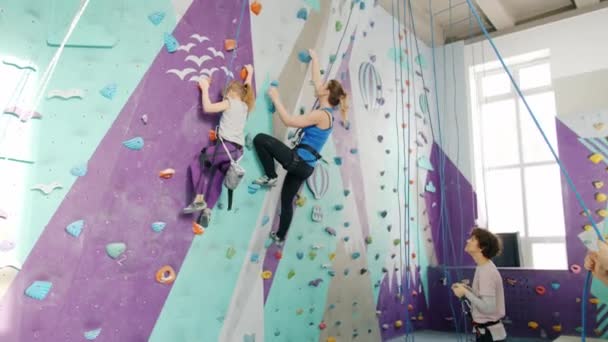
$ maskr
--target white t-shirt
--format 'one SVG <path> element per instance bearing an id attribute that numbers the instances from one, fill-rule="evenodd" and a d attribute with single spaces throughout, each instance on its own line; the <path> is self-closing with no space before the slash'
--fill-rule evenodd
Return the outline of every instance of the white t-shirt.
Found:
<path id="1" fill-rule="evenodd" d="M 248 107 L 242 100 L 233 99 L 228 97 L 229 107 L 221 116 L 219 124 L 219 136 L 226 140 L 244 146 L 244 131 L 248 113 Z"/>
<path id="2" fill-rule="evenodd" d="M 486 264 L 476 267 L 475 273 L 472 286 L 473 292 L 477 297 L 494 297 L 496 301 L 496 311 L 490 314 L 482 313 L 473 305 L 471 311 L 473 320 L 478 323 L 483 323 L 497 321 L 501 319 L 505 316 L 505 303 L 503 282 L 499 272 L 494 263 L 490 260 Z M 502 340 L 506 338 L 506 333 L 503 323 L 487 327 L 491 333 L 494 340 Z"/>

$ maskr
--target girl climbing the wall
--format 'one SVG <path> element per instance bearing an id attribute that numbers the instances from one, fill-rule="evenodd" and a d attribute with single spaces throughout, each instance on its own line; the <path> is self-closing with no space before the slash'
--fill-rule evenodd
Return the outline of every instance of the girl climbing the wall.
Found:
<path id="1" fill-rule="evenodd" d="M 453 292 L 459 298 L 469 300 L 471 308 L 471 314 L 476 335 L 476 341 L 483 342 L 505 341 L 507 336 L 504 326 L 501 320 L 505 314 L 505 304 L 503 283 L 499 271 L 491 259 L 500 253 L 501 248 L 499 239 L 486 229 L 474 228 L 465 246 L 465 250 L 474 260 L 477 264 L 472 284 L 472 288 L 462 283 L 456 283 L 452 285 Z"/>
<path id="2" fill-rule="evenodd" d="M 343 121 L 346 125 L 347 101 L 347 96 L 341 84 L 336 80 L 331 80 L 324 84 L 321 80 L 321 76 L 318 58 L 313 50 L 309 50 L 311 61 L 311 75 L 315 90 L 315 94 L 319 101 L 320 107 L 305 115 L 289 115 L 280 98 L 278 90 L 274 87 L 270 88 L 268 94 L 274 105 L 281 121 L 288 127 L 301 128 L 301 141 L 292 149 L 274 137 L 263 133 L 256 135 L 253 142 L 260 161 L 264 170 L 264 175 L 253 182 L 263 186 L 276 186 L 278 176 L 275 167 L 275 160 L 279 162 L 287 172 L 281 191 L 281 207 L 279 228 L 277 232 L 271 232 L 270 237 L 280 246 L 284 241 L 293 217 L 293 200 L 304 181 L 313 173 L 315 165 L 321 158 L 320 152 L 330 136 L 333 129 L 333 113 L 339 107 Z"/>
<path id="3" fill-rule="evenodd" d="M 202 77 L 199 82 L 202 98 L 203 111 L 209 114 L 222 113 L 216 135 L 217 139 L 202 150 L 200 155 L 195 157 L 189 168 L 192 182 L 196 194 L 192 203 L 182 211 L 186 214 L 190 214 L 203 211 L 198 222 L 204 227 L 208 227 L 211 217 L 211 212 L 221 193 L 223 179 L 230 166 L 232 161 L 240 159 L 243 153 L 244 137 L 244 129 L 248 115 L 253 109 L 255 101 L 252 85 L 253 69 L 252 65 L 246 65 L 247 75 L 244 83 L 234 80 L 229 83 L 225 90 L 223 100 L 215 103 L 211 102 L 209 95 L 210 78 Z"/>

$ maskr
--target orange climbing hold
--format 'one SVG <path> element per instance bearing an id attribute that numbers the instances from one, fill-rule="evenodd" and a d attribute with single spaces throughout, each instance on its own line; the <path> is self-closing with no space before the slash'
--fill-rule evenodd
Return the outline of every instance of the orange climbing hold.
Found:
<path id="1" fill-rule="evenodd" d="M 246 68 L 244 67 L 243 67 L 240 72 L 240 76 L 241 80 L 245 81 L 248 75 L 248 72 Z"/>
<path id="2" fill-rule="evenodd" d="M 224 43 L 224 47 L 226 51 L 231 51 L 235 49 L 237 44 L 235 40 L 231 39 L 226 39 Z"/>
<path id="3" fill-rule="evenodd" d="M 211 142 L 215 142 L 217 139 L 217 134 L 215 130 L 209 130 L 209 139 Z"/>
<path id="4" fill-rule="evenodd" d="M 253 12 L 256 16 L 259 15 L 262 9 L 262 5 L 258 1 L 254 1 L 251 5 L 250 7 L 252 14 Z"/>
<path id="5" fill-rule="evenodd" d="M 159 176 L 164 179 L 168 179 L 172 178 L 175 173 L 175 170 L 171 168 L 166 168 L 168 169 L 162 170 L 159 174 Z"/>
<path id="6" fill-rule="evenodd" d="M 414 310 L 414 308 L 412 304 L 408 304 L 408 311 L 410 311 L 410 312 Z"/>
<path id="7" fill-rule="evenodd" d="M 174 282 L 176 278 L 176 274 L 174 270 L 171 266 L 167 265 L 161 267 L 156 273 L 155 277 L 157 282 L 168 285 Z"/>
<path id="8" fill-rule="evenodd" d="M 202 235 L 205 231 L 205 229 L 200 225 L 196 222 L 193 222 L 192 226 L 192 230 L 195 235 Z"/>

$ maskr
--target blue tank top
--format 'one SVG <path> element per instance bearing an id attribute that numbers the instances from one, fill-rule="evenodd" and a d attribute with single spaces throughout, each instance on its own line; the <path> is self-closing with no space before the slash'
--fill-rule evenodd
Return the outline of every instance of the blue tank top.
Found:
<path id="1" fill-rule="evenodd" d="M 333 129 L 333 108 L 328 107 L 322 109 L 330 114 L 331 120 L 330 127 L 327 129 L 320 129 L 315 125 L 306 127 L 302 129 L 303 135 L 300 144 L 304 144 L 310 146 L 319 153 L 328 139 Z M 312 153 L 305 149 L 299 148 L 297 151 L 298 156 L 308 164 L 313 167 L 316 165 L 317 161 L 315 157 Z"/>

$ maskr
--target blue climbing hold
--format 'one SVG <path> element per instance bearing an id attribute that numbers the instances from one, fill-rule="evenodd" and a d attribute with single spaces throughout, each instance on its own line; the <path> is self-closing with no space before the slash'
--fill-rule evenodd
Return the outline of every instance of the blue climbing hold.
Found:
<path id="1" fill-rule="evenodd" d="M 279 82 L 276 80 L 272 80 L 274 81 L 271 81 L 270 85 L 273 87 L 277 87 L 279 86 Z"/>
<path id="2" fill-rule="evenodd" d="M 297 13 L 297 17 L 298 19 L 307 20 L 308 16 L 308 13 L 306 9 L 305 8 L 301 8 Z"/>
<path id="3" fill-rule="evenodd" d="M 157 26 L 160 24 L 165 17 L 165 13 L 163 12 L 157 11 L 159 12 L 154 12 L 149 15 L 148 18 L 150 22 Z"/>
<path id="4" fill-rule="evenodd" d="M 347 228 L 351 225 L 350 224 L 349 222 L 344 222 L 344 224 L 343 224 L 345 228 Z"/>
<path id="5" fill-rule="evenodd" d="M 334 157 L 334 160 L 335 164 L 339 166 L 342 165 L 342 158 L 340 157 Z"/>
<path id="6" fill-rule="evenodd" d="M 353 147 L 350 151 L 351 154 L 356 154 L 358 153 L 358 149 L 354 148 Z"/>
<path id="7" fill-rule="evenodd" d="M 144 139 L 141 137 L 136 137 L 129 140 L 123 142 L 123 145 L 129 149 L 134 150 L 139 150 L 143 149 L 144 145 Z"/>
<path id="8" fill-rule="evenodd" d="M 359 258 L 360 257 L 360 253 L 358 252 L 353 252 L 351 256 L 353 260 L 355 260 Z"/>
<path id="9" fill-rule="evenodd" d="M 334 270 L 328 270 L 328 275 L 332 277 L 334 277 L 336 273 Z"/>
<path id="10" fill-rule="evenodd" d="M 173 35 L 168 33 L 164 33 L 164 38 L 163 36 L 165 46 L 168 52 L 172 53 L 176 52 L 179 46 L 179 44 L 177 40 Z"/>
<path id="11" fill-rule="evenodd" d="M 116 83 L 112 83 L 105 86 L 105 87 L 100 90 L 100 94 L 104 97 L 111 100 L 112 99 L 113 99 L 116 94 L 117 90 L 117 85 Z"/>
<path id="12" fill-rule="evenodd" d="M 246 334 L 244 335 L 243 336 L 243 342 L 256 342 L 255 337 L 257 335 L 253 334 Z"/>
<path id="13" fill-rule="evenodd" d="M 365 8 L 365 2 L 361 1 L 359 5 L 360 10 L 364 10 Z"/>
<path id="14" fill-rule="evenodd" d="M 330 227 L 326 227 L 325 230 L 328 234 L 332 236 L 336 236 L 336 233 L 335 229 L 334 229 Z"/>
<path id="15" fill-rule="evenodd" d="M 259 255 L 257 253 L 253 253 L 250 258 L 250 261 L 254 263 L 257 263 L 259 260 Z"/>
<path id="16" fill-rule="evenodd" d="M 350 190 L 346 189 L 344 191 L 344 196 L 346 197 L 350 194 Z"/>
<path id="17" fill-rule="evenodd" d="M 300 260 L 302 260 L 304 256 L 304 253 L 300 251 L 299 250 L 296 254 L 297 258 Z"/>
<path id="18" fill-rule="evenodd" d="M 85 176 L 87 172 L 87 164 L 84 164 L 73 167 L 70 171 L 70 172 L 73 176 L 80 177 Z"/>
<path id="19" fill-rule="evenodd" d="M 348 276 L 349 272 L 350 272 L 348 268 L 344 270 L 344 276 Z"/>
<path id="20" fill-rule="evenodd" d="M 268 223 L 270 219 L 269 216 L 265 215 L 262 219 L 262 226 L 264 226 Z"/>
<path id="21" fill-rule="evenodd" d="M 385 210 L 380 212 L 380 216 L 383 218 L 387 218 L 386 217 L 388 214 L 389 213 Z"/>
<path id="22" fill-rule="evenodd" d="M 335 62 L 337 58 L 336 54 L 333 54 L 329 56 L 329 60 L 330 64 Z"/>
<path id="23" fill-rule="evenodd" d="M 300 51 L 298 55 L 299 60 L 303 63 L 308 63 L 311 61 L 311 57 L 308 51 Z"/>
<path id="24" fill-rule="evenodd" d="M 349 237 L 347 236 L 346 236 L 343 238 L 344 242 L 348 242 L 349 241 Z"/>
<path id="25" fill-rule="evenodd" d="M 159 233 L 163 231 L 166 226 L 166 223 L 164 222 L 158 221 L 160 222 L 155 222 L 151 224 L 151 229 L 155 232 Z"/>
<path id="26" fill-rule="evenodd" d="M 335 308 L 335 305 L 334 304 L 330 304 L 329 307 L 330 310 Z"/>
<path id="27" fill-rule="evenodd" d="M 84 220 L 79 220 L 71 223 L 67 226 L 66 227 L 66 232 L 72 236 L 76 238 L 78 238 L 81 233 L 84 226 Z"/>
<path id="28" fill-rule="evenodd" d="M 40 300 L 40 301 L 45 299 L 49 293 L 52 287 L 52 283 L 47 281 L 34 281 L 25 291 L 25 295 L 33 299 Z"/>
<path id="29" fill-rule="evenodd" d="M 551 286 L 553 290 L 558 290 L 560 287 L 561 286 L 560 283 L 559 283 L 555 281 L 551 283 Z"/>
<path id="30" fill-rule="evenodd" d="M 422 156 L 418 158 L 417 163 L 418 167 L 429 171 L 434 171 L 432 164 L 429 159 L 424 156 Z"/>
<path id="31" fill-rule="evenodd" d="M 344 209 L 344 206 L 342 204 L 338 204 L 334 206 L 334 208 L 336 211 L 340 211 Z"/>
<path id="32" fill-rule="evenodd" d="M 117 259 L 126 249 L 126 244 L 121 242 L 113 242 L 115 243 L 110 243 L 106 245 L 106 251 L 107 255 L 113 259 Z"/>
<path id="33" fill-rule="evenodd" d="M 258 184 L 253 184 L 253 183 L 248 186 L 248 193 L 250 194 L 254 194 L 262 187 Z"/>
<path id="34" fill-rule="evenodd" d="M 428 192 L 435 193 L 436 189 L 433 183 L 431 182 L 433 181 L 429 181 L 429 183 L 425 186 L 425 190 Z"/>
<path id="35" fill-rule="evenodd" d="M 102 329 L 101 328 L 97 328 L 99 329 L 96 329 L 84 332 L 84 338 L 87 340 L 91 341 L 96 339 L 100 334 Z"/>

